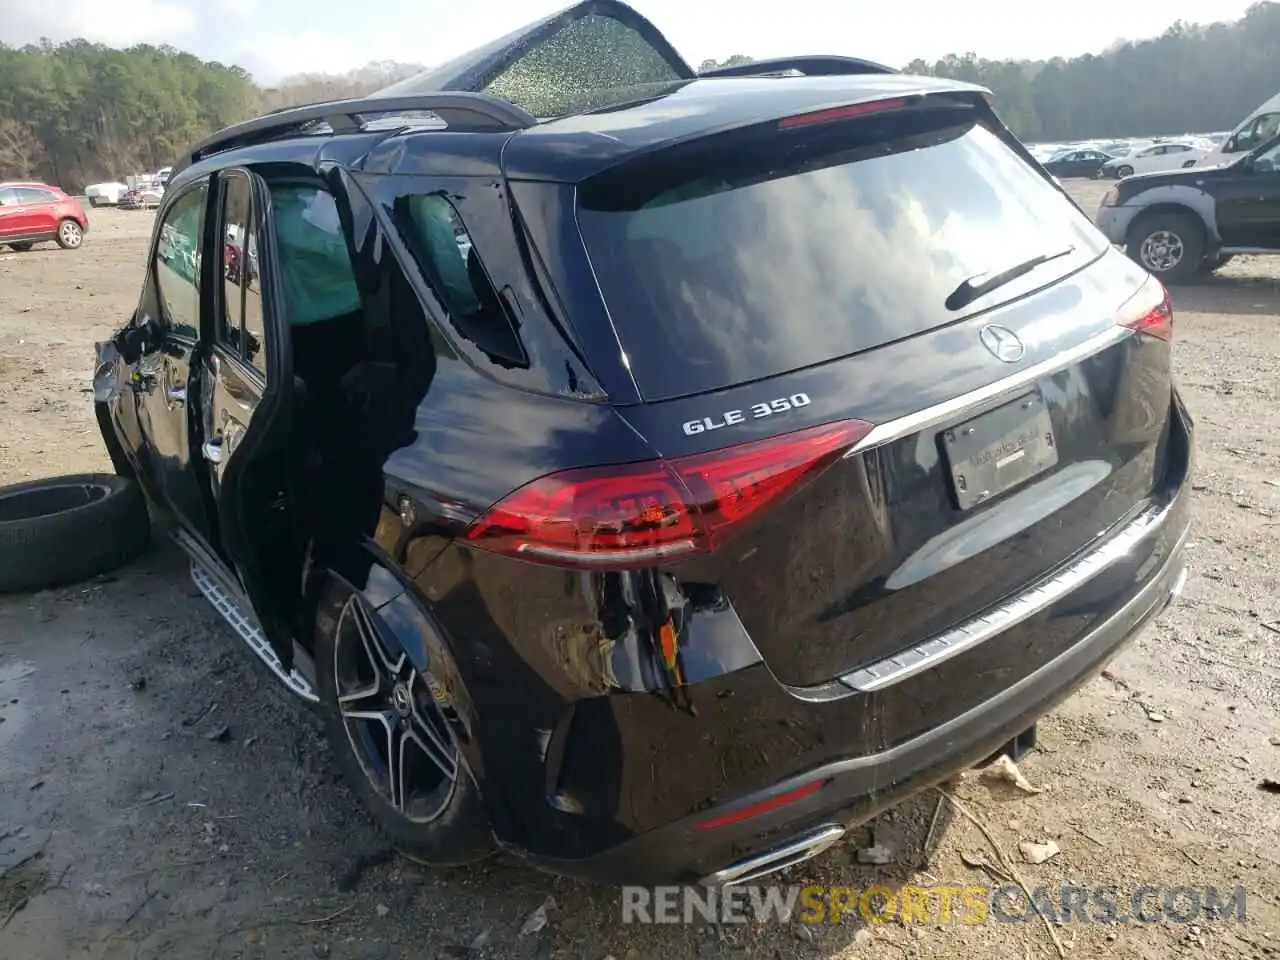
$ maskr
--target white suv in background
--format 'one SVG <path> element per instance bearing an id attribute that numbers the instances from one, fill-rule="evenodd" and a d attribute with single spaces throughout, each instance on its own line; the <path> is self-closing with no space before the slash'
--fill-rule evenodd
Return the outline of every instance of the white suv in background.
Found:
<path id="1" fill-rule="evenodd" d="M 1121 178 L 1136 174 L 1167 171 L 1193 166 L 1207 155 L 1209 151 L 1204 145 L 1189 141 L 1170 141 L 1153 144 L 1134 151 L 1130 155 L 1113 159 L 1102 166 L 1100 174 L 1104 177 Z"/>

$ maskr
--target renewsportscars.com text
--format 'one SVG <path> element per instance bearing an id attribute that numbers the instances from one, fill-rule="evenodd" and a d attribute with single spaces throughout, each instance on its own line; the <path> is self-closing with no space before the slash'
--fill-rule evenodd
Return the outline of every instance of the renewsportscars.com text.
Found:
<path id="1" fill-rule="evenodd" d="M 1223 890 L 1212 886 L 1170 886 L 1144 885 L 1127 890 L 1112 885 L 1037 887 L 1028 895 L 1017 885 L 942 885 L 890 887 L 803 886 L 661 887 L 623 887 L 622 892 L 622 919 L 624 923 L 778 923 L 835 924 L 855 917 L 867 923 L 942 924 L 1026 923 L 1043 916 L 1052 922 L 1089 924 L 1184 923 L 1246 919 L 1246 891 L 1242 886 Z"/>

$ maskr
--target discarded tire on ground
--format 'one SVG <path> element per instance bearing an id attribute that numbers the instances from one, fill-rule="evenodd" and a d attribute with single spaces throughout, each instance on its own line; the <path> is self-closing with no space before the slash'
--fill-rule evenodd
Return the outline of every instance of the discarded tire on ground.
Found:
<path id="1" fill-rule="evenodd" d="M 115 475 L 91 474 L 50 478 L 0 488 L 0 593 L 28 592 L 78 581 L 113 570 L 139 555 L 150 542 L 150 522 L 143 494 L 135 482 Z"/>

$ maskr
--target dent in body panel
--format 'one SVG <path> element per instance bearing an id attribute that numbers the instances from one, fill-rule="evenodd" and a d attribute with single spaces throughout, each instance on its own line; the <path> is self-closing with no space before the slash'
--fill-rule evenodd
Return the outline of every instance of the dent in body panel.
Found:
<path id="1" fill-rule="evenodd" d="M 537 565 L 453 544 L 413 579 L 458 663 L 459 676 L 474 703 L 477 735 L 490 779 L 492 816 L 510 819 L 529 842 L 553 842 L 567 830 L 588 845 L 619 840 L 614 814 L 636 800 L 614 792 L 624 779 L 623 763 L 633 755 L 609 705 L 614 698 L 652 700 L 654 713 L 682 715 L 696 726 L 705 683 L 741 674 L 759 666 L 760 656 L 726 599 L 714 587 L 681 581 L 669 572 L 583 573 Z M 592 796 L 579 796 L 575 787 L 562 781 L 585 764 L 590 768 Z M 588 815 L 574 826 L 564 826 L 565 810 Z M 672 761 L 683 754 L 684 745 L 672 743 Z M 532 834 L 551 830 L 550 838 L 539 841 Z"/>

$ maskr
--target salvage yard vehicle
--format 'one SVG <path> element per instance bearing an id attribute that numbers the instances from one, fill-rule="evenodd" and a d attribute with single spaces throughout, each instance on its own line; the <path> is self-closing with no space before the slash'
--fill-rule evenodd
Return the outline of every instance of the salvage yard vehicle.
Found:
<path id="1" fill-rule="evenodd" d="M 1208 154 L 1208 149 L 1198 143 L 1187 141 L 1170 141 L 1157 143 L 1134 151 L 1126 156 L 1109 159 L 1102 164 L 1099 173 L 1100 177 L 1122 179 L 1133 175 L 1192 167 Z"/>
<path id="2" fill-rule="evenodd" d="M 429 864 L 470 862 L 500 847 L 554 872 L 604 881 L 742 883 L 825 851 L 852 826 L 965 768 L 1032 743 L 1035 720 L 1090 678 L 1181 591 L 1194 429 L 1171 376 L 1173 314 L 1164 288 L 1104 238 L 998 118 L 985 89 L 835 56 L 800 57 L 695 73 L 648 20 L 613 0 L 588 0 L 452 63 L 365 99 L 292 108 L 229 128 L 192 148 L 168 182 L 137 315 L 98 351 L 95 412 L 117 473 L 134 478 L 190 558 L 193 581 L 279 682 L 321 715 L 340 770 L 399 850 Z M 226 271 L 225 243 L 255 243 L 257 270 Z"/>
<path id="3" fill-rule="evenodd" d="M 1280 255 L 1280 134 L 1225 165 L 1130 177 L 1106 193 L 1094 219 L 1104 234 L 1156 277 L 1173 285 L 1216 270 L 1237 254 Z"/>
<path id="4" fill-rule="evenodd" d="M 88 217 L 80 201 L 69 196 L 57 187 L 39 182 L 0 182 L 0 243 L 18 252 L 29 251 L 37 242 L 54 241 L 64 249 L 79 249 L 89 226 Z"/>
<path id="5" fill-rule="evenodd" d="M 164 197 L 164 187 L 158 184 L 143 184 L 128 190 L 121 198 L 118 205 L 122 209 L 153 209 L 159 207 Z"/>

